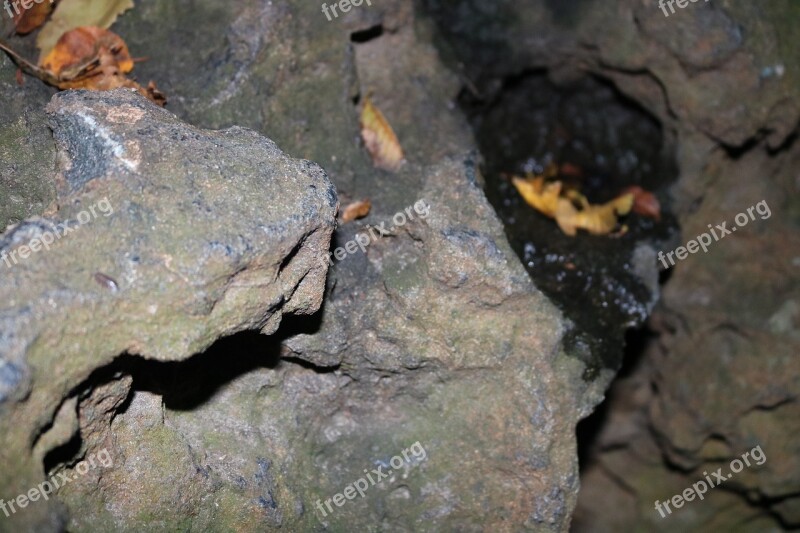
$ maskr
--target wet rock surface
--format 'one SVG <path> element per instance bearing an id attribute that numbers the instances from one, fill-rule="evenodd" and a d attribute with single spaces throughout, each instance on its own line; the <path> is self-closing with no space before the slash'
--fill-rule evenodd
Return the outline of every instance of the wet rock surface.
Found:
<path id="1" fill-rule="evenodd" d="M 596 379 L 603 369 L 618 370 L 623 356 L 626 332 L 643 324 L 659 298 L 658 275 L 654 262 L 655 253 L 677 235 L 677 223 L 670 211 L 669 189 L 677 174 L 670 147 L 656 120 L 617 92 L 612 85 L 589 76 L 556 84 L 543 73 L 527 72 L 506 80 L 501 91 L 491 97 L 465 91 L 459 99 L 474 128 L 485 161 L 486 193 L 505 225 L 507 237 L 537 286 L 551 298 L 574 324 L 567 336 L 568 351 L 587 363 L 586 380 Z M 633 213 L 621 220 L 620 229 L 610 236 L 596 236 L 580 232 L 573 238 L 566 237 L 553 220 L 530 208 L 514 187 L 509 176 L 541 175 L 555 168 L 565 186 L 575 187 L 595 205 L 611 201 L 629 186 L 637 185 L 657 195 L 662 210 L 658 220 Z M 571 175 L 562 175 L 565 168 L 571 169 Z"/>

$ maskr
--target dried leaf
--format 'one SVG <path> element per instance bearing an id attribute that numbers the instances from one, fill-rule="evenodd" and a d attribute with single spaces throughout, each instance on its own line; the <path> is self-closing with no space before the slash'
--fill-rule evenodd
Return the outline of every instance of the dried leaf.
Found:
<path id="1" fill-rule="evenodd" d="M 55 47 L 42 61 L 41 68 L 55 78 L 54 85 L 62 89 L 75 89 L 108 90 L 119 88 L 133 88 L 159 105 L 164 105 L 166 100 L 151 81 L 146 89 L 124 75 L 132 70 L 134 65 L 125 42 L 111 31 L 97 27 L 79 27 L 62 35 Z"/>
<path id="2" fill-rule="evenodd" d="M 40 1 L 40 3 L 35 3 L 28 9 L 21 9 L 19 14 L 15 14 L 13 18 L 15 26 L 16 33 L 22 35 L 29 33 L 41 26 L 53 10 L 58 0 Z"/>
<path id="3" fill-rule="evenodd" d="M 611 233 L 616 228 L 619 216 L 629 213 L 633 204 L 634 194 L 627 194 L 619 197 L 603 205 L 591 205 L 586 198 L 576 190 L 572 189 L 565 190 L 561 181 L 546 182 L 544 176 L 529 176 L 525 178 L 513 177 L 512 182 L 525 201 L 540 212 L 549 217 L 554 218 L 563 232 L 570 236 L 575 236 L 579 228 L 596 235 L 605 235 Z"/>
<path id="4" fill-rule="evenodd" d="M 371 209 L 371 202 L 368 198 L 367 200 L 352 202 L 344 208 L 341 218 L 343 223 L 347 223 L 367 216 Z"/>
<path id="5" fill-rule="evenodd" d="M 37 38 L 37 46 L 41 51 L 39 64 L 49 54 L 62 35 L 75 28 L 90 26 L 106 29 L 110 27 L 121 13 L 133 7 L 133 0 L 60 0 L 58 5 L 50 20 L 42 29 Z"/>
<path id="6" fill-rule="evenodd" d="M 404 159 L 403 151 L 398 139 L 388 122 L 378 108 L 373 105 L 369 97 L 366 97 L 361 117 L 361 132 L 365 145 L 371 156 L 376 167 L 395 172 L 400 166 Z"/>
<path id="7" fill-rule="evenodd" d="M 117 35 L 110 31 L 97 27 L 80 27 L 63 34 L 56 45 L 48 55 L 41 61 L 40 66 L 49 71 L 60 79 L 70 81 L 101 73 L 108 75 L 119 73 L 125 74 L 131 71 L 134 65 L 125 42 Z"/>
<path id="8" fill-rule="evenodd" d="M 6 44 L 0 40 L 0 50 L 4 51 L 18 67 L 23 72 L 35 77 L 50 85 L 57 86 L 59 80 L 48 71 L 37 66 L 28 61 L 17 53 Z"/>
<path id="9" fill-rule="evenodd" d="M 661 210 L 660 203 L 654 194 L 646 190 L 639 186 L 632 186 L 625 189 L 622 193 L 630 193 L 634 195 L 633 212 L 637 214 L 655 219 L 657 222 L 661 217 Z"/>
<path id="10" fill-rule="evenodd" d="M 560 181 L 545 183 L 543 176 L 535 177 L 530 176 L 526 178 L 513 177 L 512 181 L 520 194 L 527 203 L 542 213 L 551 218 L 555 217 L 562 186 Z"/>
<path id="11" fill-rule="evenodd" d="M 166 105 L 167 101 L 166 95 L 158 89 L 153 81 L 150 81 L 146 88 L 137 87 L 137 90 L 152 101 L 158 105 L 162 107 Z"/>
<path id="12" fill-rule="evenodd" d="M 619 216 L 629 213 L 633 204 L 633 194 L 627 194 L 601 205 L 591 205 L 586 202 L 581 209 L 576 208 L 571 200 L 564 198 L 559 199 L 558 207 L 556 211 L 555 219 L 561 229 L 566 235 L 575 236 L 578 229 L 583 229 L 594 235 L 606 235 L 612 232 L 616 228 Z"/>
<path id="13" fill-rule="evenodd" d="M 84 89 L 100 91 L 111 90 L 119 88 L 129 88 L 135 90 L 156 104 L 163 107 L 167 101 L 165 95 L 161 93 L 151 80 L 146 88 L 121 74 L 116 73 L 109 75 L 100 75 L 84 77 L 74 80 L 60 82 L 57 86 L 61 89 Z"/>

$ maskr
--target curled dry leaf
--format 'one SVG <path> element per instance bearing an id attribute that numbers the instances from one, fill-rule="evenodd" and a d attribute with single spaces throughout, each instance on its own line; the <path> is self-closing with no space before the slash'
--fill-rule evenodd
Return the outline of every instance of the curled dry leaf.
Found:
<path id="1" fill-rule="evenodd" d="M 124 75 L 133 70 L 134 64 L 126 44 L 119 36 L 108 30 L 97 27 L 80 27 L 63 34 L 50 53 L 42 59 L 40 67 L 55 78 L 55 85 L 61 89 L 108 90 L 125 87 L 135 89 L 159 105 L 164 105 L 166 100 L 151 81 L 146 89 Z"/>
<path id="2" fill-rule="evenodd" d="M 366 97 L 361 116 L 361 134 L 366 147 L 372 158 L 373 162 L 376 167 L 395 172 L 403 162 L 404 154 L 398 139 L 388 122 L 379 109 L 373 105 L 369 97 Z"/>
<path id="3" fill-rule="evenodd" d="M 41 60 L 40 66 L 62 80 L 73 80 L 100 75 L 125 74 L 131 71 L 134 65 L 125 42 L 118 36 L 112 32 L 98 27 L 80 27 L 63 34 L 50 53 Z"/>
<path id="4" fill-rule="evenodd" d="M 50 19 L 37 36 L 37 47 L 41 50 L 40 65 L 59 40 L 62 35 L 78 27 L 96 27 L 107 29 L 112 25 L 120 14 L 133 7 L 133 0 L 59 0 L 58 6 Z"/>
<path id="5" fill-rule="evenodd" d="M 633 194 L 634 198 L 633 208 L 632 209 L 634 213 L 655 219 L 657 222 L 661 217 L 661 210 L 660 203 L 654 194 L 646 190 L 639 186 L 632 186 L 623 190 L 623 194 L 628 193 Z"/>
<path id="6" fill-rule="evenodd" d="M 607 235 L 614 231 L 618 222 L 618 217 L 629 213 L 633 204 L 633 194 L 626 194 L 601 205 L 591 205 L 584 199 L 580 208 L 576 208 L 571 200 L 564 198 L 559 200 L 555 218 L 562 231 L 569 236 L 575 236 L 578 229 L 583 229 L 594 235 Z"/>
<path id="7" fill-rule="evenodd" d="M 42 25 L 51 13 L 59 0 L 41 0 L 27 9 L 21 9 L 19 13 L 14 15 L 13 19 L 16 33 L 22 35 L 28 34 Z"/>
<path id="8" fill-rule="evenodd" d="M 596 235 L 608 235 L 617 227 L 618 217 L 629 213 L 633 204 L 633 194 L 626 194 L 602 205 L 591 205 L 585 197 L 577 191 L 572 189 L 564 190 L 562 182 L 558 181 L 546 182 L 543 176 L 534 177 L 530 176 L 526 178 L 514 177 L 512 181 L 518 191 L 526 202 L 540 212 L 549 217 L 555 219 L 561 229 L 566 235 L 575 236 L 579 228 Z"/>
<path id="9" fill-rule="evenodd" d="M 526 202 L 540 212 L 551 218 L 554 218 L 557 210 L 559 198 L 561 194 L 562 184 L 558 181 L 546 183 L 543 176 L 534 177 L 530 176 L 526 178 L 513 177 L 512 182 Z"/>
<path id="10" fill-rule="evenodd" d="M 371 209 L 371 201 L 368 199 L 359 201 L 351 203 L 345 207 L 342 213 L 341 219 L 343 223 L 346 223 L 366 217 L 369 213 Z"/>

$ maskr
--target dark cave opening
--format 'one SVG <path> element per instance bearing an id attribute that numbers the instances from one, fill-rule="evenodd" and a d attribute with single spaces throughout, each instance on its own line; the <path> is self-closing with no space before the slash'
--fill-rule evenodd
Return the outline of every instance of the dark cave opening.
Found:
<path id="1" fill-rule="evenodd" d="M 567 338 L 568 350 L 587 363 L 586 379 L 591 379 L 604 367 L 615 371 L 621 366 L 626 329 L 642 325 L 653 305 L 653 287 L 647 287 L 642 278 L 653 268 L 648 255 L 635 252 L 643 243 L 659 250 L 659 243 L 668 241 L 678 227 L 670 208 L 668 189 L 678 175 L 669 141 L 659 122 L 635 102 L 624 96 L 609 81 L 590 75 L 564 83 L 554 83 L 545 71 L 528 71 L 502 80 L 486 81 L 480 86 L 490 88 L 481 94 L 464 88 L 459 101 L 473 128 L 483 157 L 486 194 L 505 226 L 509 241 L 539 289 L 554 301 L 575 325 Z M 604 203 L 618 196 L 628 186 L 638 186 L 656 195 L 661 205 L 660 221 L 633 213 L 622 220 L 628 231 L 621 235 L 594 236 L 581 231 L 574 237 L 565 236 L 554 221 L 527 205 L 511 182 L 511 175 L 541 174 L 555 168 L 560 180 L 584 194 L 592 203 Z"/>
<path id="2" fill-rule="evenodd" d="M 490 89 L 481 94 L 465 87 L 459 101 L 473 128 L 484 159 L 485 193 L 504 224 L 509 241 L 537 287 L 556 303 L 574 325 L 566 340 L 566 348 L 586 362 L 585 380 L 593 379 L 602 368 L 618 371 L 615 380 L 623 379 L 635 368 L 655 334 L 644 325 L 657 296 L 658 288 L 644 284 L 641 273 L 654 268 L 653 264 L 636 263 L 655 259 L 647 253 L 637 259 L 636 250 L 644 244 L 658 251 L 679 229 L 671 208 L 668 190 L 678 176 L 673 148 L 660 123 L 634 101 L 626 97 L 609 81 L 591 75 L 566 83 L 553 83 L 542 69 L 481 85 Z M 536 211 L 523 200 L 512 183 L 509 175 L 544 174 L 549 166 L 559 168 L 559 178 L 579 189 L 593 203 L 608 202 L 628 186 L 636 185 L 656 195 L 661 206 L 661 220 L 632 214 L 622 219 L 629 231 L 620 237 L 590 235 L 580 231 L 576 237 L 565 236 L 554 221 Z M 609 401 L 604 402 L 576 428 L 580 466 L 582 471 L 590 459 L 597 438 L 608 420 Z M 654 284 L 660 285 L 668 273 L 663 271 Z"/>

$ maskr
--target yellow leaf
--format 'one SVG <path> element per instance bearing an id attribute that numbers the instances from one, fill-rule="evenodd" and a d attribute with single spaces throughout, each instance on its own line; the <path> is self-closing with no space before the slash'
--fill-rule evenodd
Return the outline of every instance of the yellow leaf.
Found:
<path id="1" fill-rule="evenodd" d="M 93 26 L 105 29 L 109 28 L 121 13 L 133 7 L 133 0 L 60 0 L 51 18 L 42 29 L 37 37 L 37 46 L 41 51 L 40 64 L 50 52 L 63 34 L 78 27 L 87 26 Z"/>
<path id="2" fill-rule="evenodd" d="M 584 204 L 580 210 L 574 206 L 571 200 L 564 198 L 559 199 L 555 215 L 556 221 L 561 229 L 566 235 L 575 236 L 578 229 L 583 229 L 594 235 L 605 235 L 610 233 L 617 227 L 618 217 L 629 213 L 633 204 L 633 194 L 626 194 L 604 204 L 596 205 Z"/>
<path id="3" fill-rule="evenodd" d="M 542 214 L 555 219 L 561 230 L 568 236 L 575 236 L 579 228 L 596 235 L 605 235 L 610 233 L 617 227 L 618 217 L 630 213 L 634 201 L 634 194 L 625 194 L 603 205 L 591 205 L 585 196 L 573 189 L 564 189 L 561 181 L 545 182 L 545 175 L 537 176 L 529 175 L 525 178 L 513 177 L 512 182 L 525 201 Z"/>
<path id="4" fill-rule="evenodd" d="M 404 153 L 397 137 L 386 119 L 377 107 L 373 105 L 369 97 L 366 97 L 360 120 L 361 124 L 361 134 L 367 149 L 371 156 L 376 167 L 391 171 L 397 171 L 404 159 Z"/>
<path id="5" fill-rule="evenodd" d="M 555 215 L 562 186 L 561 182 L 558 181 L 544 184 L 544 177 L 529 177 L 525 179 L 517 177 L 513 177 L 513 183 L 522 197 L 528 204 L 552 219 Z"/>

